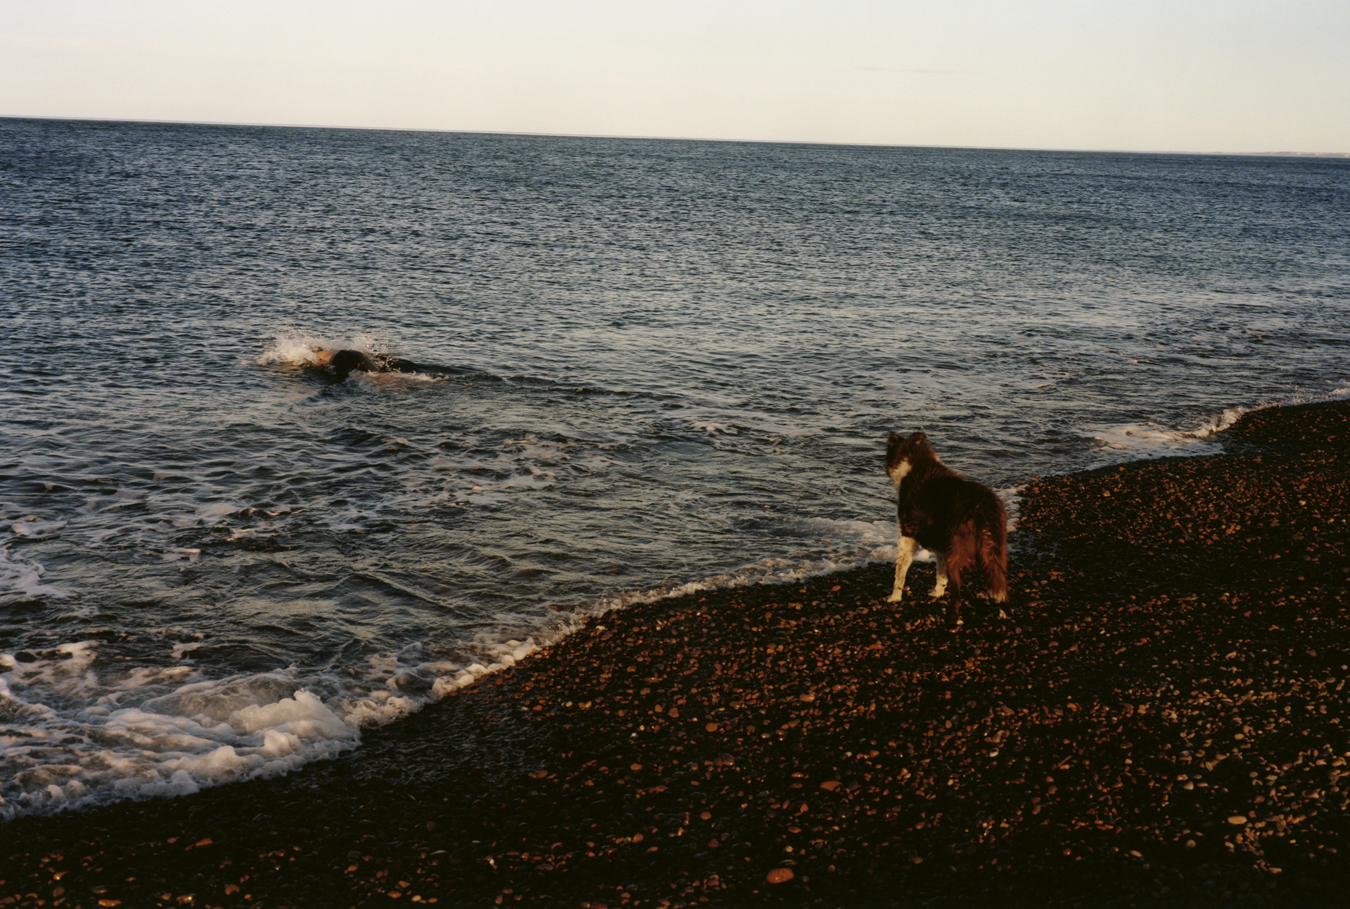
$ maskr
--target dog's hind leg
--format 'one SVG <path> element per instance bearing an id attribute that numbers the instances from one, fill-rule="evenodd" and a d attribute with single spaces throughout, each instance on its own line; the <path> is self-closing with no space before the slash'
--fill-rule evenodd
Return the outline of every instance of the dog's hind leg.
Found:
<path id="1" fill-rule="evenodd" d="M 917 541 L 913 538 L 900 534 L 898 541 L 894 583 L 892 592 L 887 601 L 897 603 L 901 601 L 907 572 L 912 562 L 917 546 Z"/>
<path id="2" fill-rule="evenodd" d="M 966 530 L 955 535 L 945 558 L 939 557 L 939 587 L 935 589 L 934 596 L 940 595 L 940 590 L 950 583 L 953 603 L 952 609 L 957 627 L 964 624 L 961 614 L 962 598 L 962 576 L 974 564 L 974 541 L 970 532 Z"/>
<path id="3" fill-rule="evenodd" d="M 1000 604 L 1006 603 L 1008 599 L 1007 560 L 1006 540 L 1001 526 L 992 532 L 986 531 L 980 535 L 980 560 L 985 568 L 987 589 L 992 600 Z"/>
<path id="4" fill-rule="evenodd" d="M 951 610 L 955 626 L 964 626 L 962 614 L 963 601 L 960 574 L 959 561 L 953 559 L 948 562 L 948 577 L 951 587 Z"/>

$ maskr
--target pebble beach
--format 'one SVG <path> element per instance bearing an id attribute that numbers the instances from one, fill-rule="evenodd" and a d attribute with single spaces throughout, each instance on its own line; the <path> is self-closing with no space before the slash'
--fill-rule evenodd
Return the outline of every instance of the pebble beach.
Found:
<path id="1" fill-rule="evenodd" d="M 1350 906 L 1350 524 L 1350 401 L 1250 411 L 1223 434 L 1225 454 L 1152 460 L 1032 481 L 1023 489 L 1010 562 L 1011 598 L 1004 617 L 968 583 L 964 625 L 956 626 L 945 602 L 931 599 L 932 563 L 915 565 L 903 604 L 887 603 L 892 567 L 883 564 L 788 584 L 711 591 L 610 611 L 548 648 L 391 726 L 367 731 L 358 751 L 275 779 L 221 786 L 181 798 L 119 803 L 93 811 L 22 817 L 0 826 L 0 906 L 133 907 L 164 906 L 276 907 L 557 905 L 573 907 L 782 906 Z"/>

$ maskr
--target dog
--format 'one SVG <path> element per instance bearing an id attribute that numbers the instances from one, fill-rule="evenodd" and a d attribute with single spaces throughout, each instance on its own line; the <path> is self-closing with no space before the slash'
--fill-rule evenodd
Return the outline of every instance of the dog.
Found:
<path id="1" fill-rule="evenodd" d="M 931 594 L 935 599 L 943 596 L 950 581 L 954 597 L 958 625 L 963 623 L 960 617 L 960 590 L 962 573 L 978 563 L 984 567 L 987 593 L 996 604 L 1008 601 L 1006 537 L 1007 533 L 1006 511 L 994 491 L 947 468 L 932 448 L 924 432 L 916 432 L 904 438 L 892 432 L 887 439 L 886 471 L 895 489 L 897 500 L 898 542 L 894 585 L 888 601 L 898 603 L 902 598 L 906 575 L 919 546 L 936 556 L 936 582 Z"/>
<path id="2" fill-rule="evenodd" d="M 372 376 L 381 376 L 392 373 L 413 373 L 419 371 L 417 365 L 405 359 L 381 356 L 372 356 L 358 350 L 349 349 L 335 350 L 327 350 L 315 347 L 313 348 L 317 365 L 336 383 L 345 382 L 352 372 L 360 372 Z"/>

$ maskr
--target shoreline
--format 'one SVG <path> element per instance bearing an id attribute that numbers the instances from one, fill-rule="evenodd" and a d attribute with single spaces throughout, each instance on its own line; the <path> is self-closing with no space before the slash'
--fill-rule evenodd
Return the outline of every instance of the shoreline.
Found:
<path id="1" fill-rule="evenodd" d="M 1346 905 L 1350 871 L 1350 717 L 1345 716 L 1350 659 L 1350 401 L 1249 411 L 1221 435 L 1227 453 L 1148 460 L 1030 481 L 1023 492 L 1007 620 L 978 598 L 955 630 L 943 604 L 925 596 L 932 565 L 915 565 L 904 604 L 887 604 L 891 566 L 873 565 L 799 582 L 705 591 L 608 612 L 545 649 L 390 726 L 365 732 L 360 750 L 273 780 L 229 784 L 187 796 L 0 823 L 0 906 L 360 906 L 402 901 L 449 906 L 536 902 L 572 906 L 786 905 L 859 906 L 1235 905 Z"/>

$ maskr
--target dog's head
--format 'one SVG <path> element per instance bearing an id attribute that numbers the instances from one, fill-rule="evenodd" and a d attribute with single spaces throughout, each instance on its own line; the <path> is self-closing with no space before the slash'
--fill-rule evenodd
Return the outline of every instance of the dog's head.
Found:
<path id="1" fill-rule="evenodd" d="M 357 371 L 372 373 L 380 371 L 378 365 L 369 357 L 359 351 L 351 350 L 342 350 L 335 353 L 329 361 L 328 369 L 338 383 L 345 381 L 352 372 Z"/>
<path id="2" fill-rule="evenodd" d="M 894 483 L 898 484 L 913 468 L 916 463 L 936 461 L 936 456 L 929 444 L 925 433 L 920 431 L 903 438 L 895 432 L 890 433 L 887 440 L 886 471 Z"/>

